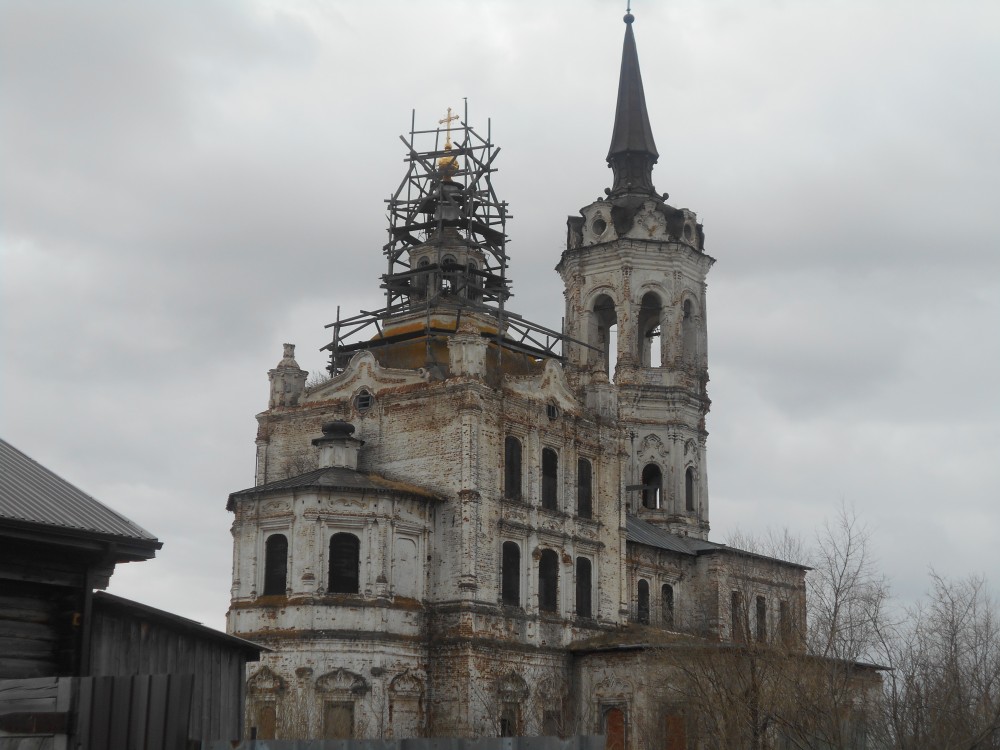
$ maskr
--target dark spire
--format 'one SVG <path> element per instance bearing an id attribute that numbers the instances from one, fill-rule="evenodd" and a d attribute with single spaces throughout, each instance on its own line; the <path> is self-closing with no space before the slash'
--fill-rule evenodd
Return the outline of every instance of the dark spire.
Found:
<path id="1" fill-rule="evenodd" d="M 614 128 L 607 161 L 614 172 L 612 194 L 635 193 L 655 193 L 652 181 L 652 169 L 658 158 L 647 111 L 632 24 L 634 17 L 629 11 L 624 18 L 626 29 L 624 41 Z"/>

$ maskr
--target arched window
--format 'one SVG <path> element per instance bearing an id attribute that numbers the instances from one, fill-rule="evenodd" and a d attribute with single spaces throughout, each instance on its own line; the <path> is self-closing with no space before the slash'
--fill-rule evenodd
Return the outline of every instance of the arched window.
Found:
<path id="1" fill-rule="evenodd" d="M 648 625 L 650 612 L 649 591 L 649 583 L 644 579 L 639 579 L 637 589 L 637 622 Z"/>
<path id="2" fill-rule="evenodd" d="M 522 454 L 520 441 L 516 437 L 507 436 L 505 440 L 504 473 L 504 496 L 509 499 L 520 500 L 522 496 Z"/>
<path id="3" fill-rule="evenodd" d="M 442 290 L 443 294 L 447 295 L 455 292 L 457 285 L 457 261 L 455 257 L 451 255 L 445 255 L 442 260 L 443 279 Z"/>
<path id="4" fill-rule="evenodd" d="M 538 606 L 540 611 L 547 612 L 558 612 L 558 556 L 556 552 L 550 549 L 546 549 L 541 552 L 538 570 Z"/>
<path id="5" fill-rule="evenodd" d="M 272 534 L 266 539 L 265 548 L 264 582 L 263 595 L 285 595 L 287 586 L 287 569 L 288 547 L 287 538 L 282 534 Z"/>
<path id="6" fill-rule="evenodd" d="M 609 378 L 613 380 L 613 370 L 617 360 L 617 315 L 614 301 L 607 295 L 602 294 L 595 300 L 590 319 L 590 329 L 588 333 L 588 342 L 599 351 L 590 350 L 591 363 L 602 368 Z"/>
<path id="7" fill-rule="evenodd" d="M 430 263 L 429 259 L 426 256 L 419 259 L 416 269 L 420 272 L 414 281 L 415 292 L 414 296 L 418 298 L 425 298 L 428 287 L 432 285 L 430 281 L 430 274 L 427 269 Z"/>
<path id="8" fill-rule="evenodd" d="M 695 511 L 695 502 L 694 493 L 695 495 L 694 470 L 692 467 L 688 467 L 685 472 L 685 507 L 686 511 Z"/>
<path id="9" fill-rule="evenodd" d="M 660 468 L 655 464 L 647 464 L 644 468 L 642 474 L 642 499 L 643 507 L 650 509 L 658 509 L 662 507 L 662 474 Z"/>
<path id="10" fill-rule="evenodd" d="M 503 543 L 502 548 L 501 589 L 501 600 L 504 605 L 521 606 L 520 593 L 520 581 L 521 577 L 520 562 L 520 547 L 514 542 L 508 541 Z"/>
<path id="11" fill-rule="evenodd" d="M 652 292 L 648 292 L 642 296 L 638 318 L 638 322 L 641 362 L 643 367 L 652 367 L 657 368 L 662 366 L 661 351 L 661 330 L 660 326 L 662 311 L 662 304 L 658 295 Z"/>
<path id="12" fill-rule="evenodd" d="M 331 536 L 329 548 L 329 571 L 328 592 L 333 593 L 359 593 L 360 541 L 357 536 L 349 533 L 338 533 Z"/>
<path id="13" fill-rule="evenodd" d="M 592 518 L 593 509 L 592 506 L 592 467 L 590 461 L 583 458 L 578 459 L 577 484 L 577 515 L 582 518 Z"/>
<path id="14" fill-rule="evenodd" d="M 668 584 L 664 584 L 661 588 L 661 592 L 662 624 L 664 628 L 674 630 L 674 592 L 672 586 Z"/>
<path id="15" fill-rule="evenodd" d="M 576 560 L 576 613 L 577 617 L 592 618 L 592 564 L 589 559 L 579 556 Z"/>
<path id="16" fill-rule="evenodd" d="M 543 448 L 542 453 L 542 474 L 541 497 L 542 507 L 549 510 L 558 510 L 559 506 L 558 489 L 558 454 L 552 448 Z"/>
<path id="17" fill-rule="evenodd" d="M 472 300 L 478 300 L 481 298 L 482 278 L 479 273 L 478 266 L 475 261 L 470 259 L 466 265 L 466 296 Z"/>

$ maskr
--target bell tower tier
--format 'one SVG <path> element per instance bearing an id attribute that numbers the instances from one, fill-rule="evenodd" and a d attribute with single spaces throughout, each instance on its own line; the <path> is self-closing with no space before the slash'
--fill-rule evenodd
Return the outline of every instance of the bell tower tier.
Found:
<path id="1" fill-rule="evenodd" d="M 566 308 L 565 321 L 567 363 L 591 406 L 620 421 L 628 436 L 625 484 L 627 511 L 674 533 L 706 539 L 709 528 L 705 418 L 711 405 L 707 393 L 706 276 L 715 260 L 704 252 L 704 233 L 693 212 L 666 204 L 668 196 L 655 193 L 651 170 L 658 159 L 644 97 L 632 24 L 634 17 L 628 13 L 614 130 L 607 160 L 615 179 L 607 194 L 568 219 L 567 244 L 557 268 L 565 285 Z"/>

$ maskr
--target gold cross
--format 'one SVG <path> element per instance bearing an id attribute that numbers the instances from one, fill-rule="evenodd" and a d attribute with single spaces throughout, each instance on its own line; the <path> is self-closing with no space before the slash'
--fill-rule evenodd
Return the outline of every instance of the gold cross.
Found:
<path id="1" fill-rule="evenodd" d="M 450 133 L 450 126 L 451 122 L 460 119 L 458 114 L 452 115 L 452 109 L 448 106 L 446 118 L 439 120 L 439 124 L 446 124 L 447 131 L 446 132 L 446 143 L 445 148 L 450 150 L 451 146 Z"/>

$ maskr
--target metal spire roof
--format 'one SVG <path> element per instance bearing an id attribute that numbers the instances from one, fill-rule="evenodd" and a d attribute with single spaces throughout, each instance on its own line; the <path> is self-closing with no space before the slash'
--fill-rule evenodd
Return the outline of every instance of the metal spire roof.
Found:
<path id="1" fill-rule="evenodd" d="M 630 12 L 624 16 L 626 27 L 623 49 L 615 120 L 612 138 L 607 160 L 616 173 L 612 193 L 633 192 L 652 192 L 652 168 L 658 157 L 647 111 L 632 24 L 634 17 Z"/>

